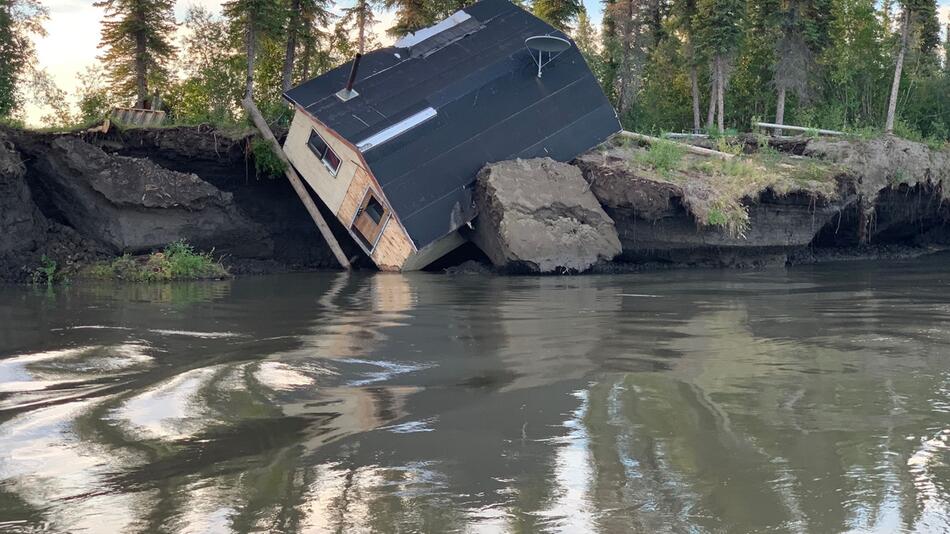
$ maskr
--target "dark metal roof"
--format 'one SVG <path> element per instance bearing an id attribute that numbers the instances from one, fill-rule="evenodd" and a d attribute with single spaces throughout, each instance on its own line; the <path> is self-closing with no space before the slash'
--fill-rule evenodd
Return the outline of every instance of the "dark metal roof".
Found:
<path id="1" fill-rule="evenodd" d="M 430 107 L 436 110 L 436 116 L 363 153 L 392 207 L 419 249 L 461 226 L 475 215 L 471 192 L 476 173 L 486 163 L 510 159 L 548 156 L 566 162 L 620 130 L 616 114 L 575 46 L 544 68 L 543 78 L 537 78 L 537 67 L 523 43 L 528 36 L 548 34 L 567 36 L 506 0 L 483 0 L 463 10 L 472 18 L 407 48 L 388 47 L 366 54 L 361 62 L 354 88 L 360 95 L 344 103 L 334 96 L 345 85 L 350 68 L 348 63 L 285 93 L 286 97 L 355 145 L 375 134 Z"/>

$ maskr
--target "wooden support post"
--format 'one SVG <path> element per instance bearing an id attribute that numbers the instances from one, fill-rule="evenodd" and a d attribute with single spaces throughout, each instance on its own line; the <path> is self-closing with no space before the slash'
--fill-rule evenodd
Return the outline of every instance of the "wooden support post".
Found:
<path id="1" fill-rule="evenodd" d="M 736 157 L 732 154 L 713 150 L 677 142 L 678 141 L 665 140 L 668 142 L 674 142 L 683 146 L 686 151 L 694 154 L 714 157 L 727 160 Z M 648 143 L 663 142 L 663 139 L 658 138 L 624 130 L 621 130 L 618 135 L 628 138 Z"/>
<path id="2" fill-rule="evenodd" d="M 347 270 L 351 269 L 350 263 L 302 181 L 290 162 L 270 128 L 252 100 L 246 98 L 242 101 L 242 105 L 248 113 L 261 135 L 270 145 L 275 154 L 285 164 L 285 174 L 333 253 L 340 265 Z"/>

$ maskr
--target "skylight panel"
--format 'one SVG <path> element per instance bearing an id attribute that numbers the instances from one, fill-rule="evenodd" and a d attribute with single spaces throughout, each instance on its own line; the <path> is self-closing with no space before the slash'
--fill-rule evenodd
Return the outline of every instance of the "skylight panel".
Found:
<path id="1" fill-rule="evenodd" d="M 361 152 L 365 152 L 390 140 L 424 123 L 437 115 L 436 109 L 428 107 L 388 127 L 357 143 L 357 147 Z"/>
<path id="2" fill-rule="evenodd" d="M 396 41 L 393 46 L 400 48 L 409 48 L 425 40 L 465 21 L 472 17 L 463 10 L 459 10 L 447 18 L 432 26 L 421 29 L 414 33 L 409 34 Z"/>

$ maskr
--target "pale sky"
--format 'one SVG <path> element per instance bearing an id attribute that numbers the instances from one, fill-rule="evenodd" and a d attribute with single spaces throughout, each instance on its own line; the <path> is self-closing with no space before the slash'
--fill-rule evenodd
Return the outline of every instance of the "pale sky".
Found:
<path id="1" fill-rule="evenodd" d="M 102 10 L 93 6 L 94 0 L 44 0 L 50 11 L 49 21 L 45 24 L 47 36 L 36 41 L 39 65 L 46 69 L 60 88 L 72 94 L 77 86 L 77 77 L 88 66 L 94 63 L 99 52 L 98 47 Z M 178 0 L 176 15 L 180 21 L 189 5 L 201 5 L 218 14 L 223 0 Z M 376 30 L 385 45 L 390 41 L 384 35 L 384 30 L 391 25 L 394 17 L 392 13 L 383 13 L 378 17 L 380 22 Z M 592 21 L 596 22 L 601 19 L 601 0 L 584 0 Z M 950 0 L 941 0 L 941 18 L 944 28 L 950 20 Z M 27 120 L 32 124 L 38 123 L 43 112 L 33 106 L 27 106 Z M 346 5 L 349 0 L 344 0 L 340 5 Z"/>

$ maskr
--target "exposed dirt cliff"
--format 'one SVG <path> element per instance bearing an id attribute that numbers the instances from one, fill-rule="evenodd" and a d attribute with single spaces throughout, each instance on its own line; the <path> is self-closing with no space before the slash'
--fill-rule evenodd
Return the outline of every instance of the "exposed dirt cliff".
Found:
<path id="1" fill-rule="evenodd" d="M 209 128 L 190 128 L 114 131 L 109 134 L 58 135 L 6 130 L 0 131 L 0 187 L 4 188 L 0 216 L 0 280 L 24 280 L 45 254 L 62 267 L 120 253 L 144 253 L 183 238 L 202 249 L 213 250 L 238 272 L 269 272 L 274 270 L 328 268 L 335 265 L 332 255 L 285 179 L 254 176 L 253 161 L 247 154 L 248 136 L 223 133 Z"/>
<path id="2" fill-rule="evenodd" d="M 873 141 L 801 139 L 776 143 L 778 148 L 809 159 L 794 159 L 761 168 L 759 175 L 738 173 L 674 176 L 660 174 L 636 162 L 637 147 L 608 147 L 583 155 L 574 163 L 582 169 L 591 189 L 615 223 L 624 248 L 620 260 L 634 263 L 655 262 L 717 266 L 754 266 L 806 261 L 841 255 L 824 254 L 820 249 L 847 247 L 868 250 L 868 246 L 898 244 L 919 247 L 950 243 L 947 223 L 950 219 L 944 195 L 944 184 L 950 180 L 950 153 L 933 151 L 921 144 L 892 137 Z M 709 189 L 725 188 L 733 194 L 746 218 L 738 231 L 710 217 Z M 745 186 L 737 188 L 726 182 L 733 179 L 732 174 Z"/>

